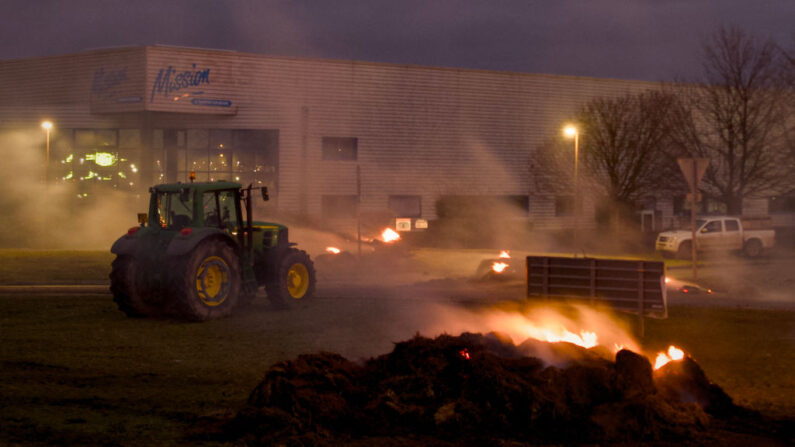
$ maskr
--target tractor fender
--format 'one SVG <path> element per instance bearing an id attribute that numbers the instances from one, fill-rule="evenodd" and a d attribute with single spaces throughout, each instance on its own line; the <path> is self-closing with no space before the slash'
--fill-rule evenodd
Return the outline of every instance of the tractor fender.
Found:
<path id="1" fill-rule="evenodd" d="M 128 235 L 124 235 L 115 241 L 110 249 L 111 253 L 116 254 L 117 256 L 128 255 L 134 255 L 138 246 L 139 238 L 134 236 Z"/>
<path id="2" fill-rule="evenodd" d="M 197 228 L 192 230 L 191 234 L 187 235 L 179 234 L 172 239 L 168 246 L 166 254 L 169 256 L 180 256 L 191 252 L 195 247 L 206 239 L 218 237 L 228 241 L 231 246 L 236 248 L 238 246 L 237 241 L 232 238 L 227 232 L 217 228 Z"/>

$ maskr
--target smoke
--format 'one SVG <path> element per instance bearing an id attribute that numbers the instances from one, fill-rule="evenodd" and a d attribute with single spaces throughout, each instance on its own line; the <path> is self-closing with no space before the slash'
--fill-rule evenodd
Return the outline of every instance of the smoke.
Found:
<path id="1" fill-rule="evenodd" d="M 40 132 L 11 131 L 0 134 L 0 160 L 4 161 L 0 168 L 0 225 L 4 229 L 0 235 L 0 248 L 75 249 L 109 249 L 113 241 L 120 236 L 130 227 L 136 225 L 136 212 L 146 211 L 146 197 L 115 191 L 109 188 L 99 187 L 81 191 L 76 183 L 57 182 L 53 179 L 45 183 L 45 159 L 44 140 Z M 50 159 L 51 172 L 56 172 L 54 166 L 59 161 Z"/>
<path id="2" fill-rule="evenodd" d="M 793 274 L 795 270 L 795 259 L 771 253 L 761 260 L 750 261 L 735 255 L 727 255 L 723 253 L 718 258 L 718 254 L 700 255 L 699 261 L 706 261 L 698 268 L 697 279 L 693 279 L 691 267 L 668 269 L 669 290 L 680 291 L 686 287 L 687 293 L 670 295 L 675 302 L 690 303 L 701 305 L 756 307 L 795 310 L 795 300 L 792 292 Z"/>

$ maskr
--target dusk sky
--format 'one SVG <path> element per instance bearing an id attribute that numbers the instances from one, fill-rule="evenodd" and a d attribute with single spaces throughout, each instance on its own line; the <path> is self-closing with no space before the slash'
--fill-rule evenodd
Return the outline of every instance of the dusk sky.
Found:
<path id="1" fill-rule="evenodd" d="M 265 0 L 0 0 L 3 9 L 0 30 L 0 60 L 73 53 L 96 48 L 158 44 L 231 50 L 264 54 L 453 67 L 650 80 L 693 79 L 699 75 L 702 40 L 721 25 L 737 25 L 755 36 L 771 38 L 786 48 L 795 48 L 795 0 L 490 0 L 391 0 L 275 1 Z"/>

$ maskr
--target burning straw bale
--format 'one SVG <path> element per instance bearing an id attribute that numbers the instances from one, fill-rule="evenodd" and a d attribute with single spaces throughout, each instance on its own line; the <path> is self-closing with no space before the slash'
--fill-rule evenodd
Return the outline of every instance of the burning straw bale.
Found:
<path id="1" fill-rule="evenodd" d="M 226 427 L 227 436 L 244 440 L 247 445 L 331 445 L 348 444 L 387 445 L 401 439 L 413 445 L 496 445 L 534 443 L 671 442 L 696 442 L 704 437 L 712 419 L 729 417 L 739 410 L 725 393 L 709 381 L 693 359 L 670 363 L 654 373 L 647 358 L 627 350 L 619 351 L 614 360 L 607 360 L 604 354 L 566 343 L 526 342 L 516 347 L 507 337 L 493 333 L 485 335 L 467 333 L 457 336 L 443 335 L 433 339 L 418 337 L 397 344 L 391 353 L 374 358 L 361 365 L 329 352 L 305 356 L 273 366 L 251 394 L 247 404 Z M 570 361 L 565 366 L 551 366 L 532 355 L 542 348 Z"/>

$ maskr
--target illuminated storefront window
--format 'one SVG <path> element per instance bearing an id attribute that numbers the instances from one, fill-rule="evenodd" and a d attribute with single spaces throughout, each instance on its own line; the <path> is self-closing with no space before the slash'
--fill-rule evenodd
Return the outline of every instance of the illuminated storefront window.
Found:
<path id="1" fill-rule="evenodd" d="M 141 143 L 140 131 L 136 129 L 74 129 L 72 143 L 67 145 L 62 137 L 58 151 L 60 159 L 60 180 L 64 182 L 74 182 L 79 184 L 81 195 L 85 195 L 87 190 L 96 187 L 105 187 L 129 191 L 138 189 Z"/>
<path id="2" fill-rule="evenodd" d="M 188 181 L 188 174 L 192 171 L 196 173 L 196 181 L 210 181 L 225 180 L 238 182 L 246 186 L 250 184 L 256 187 L 267 186 L 274 196 L 276 192 L 278 153 L 278 132 L 265 130 L 188 129 L 184 132 L 186 143 L 176 151 L 178 169 L 177 176 L 180 181 Z"/>

